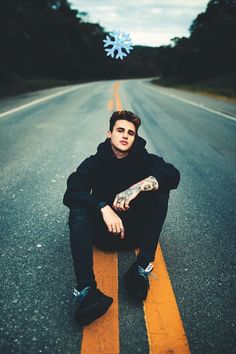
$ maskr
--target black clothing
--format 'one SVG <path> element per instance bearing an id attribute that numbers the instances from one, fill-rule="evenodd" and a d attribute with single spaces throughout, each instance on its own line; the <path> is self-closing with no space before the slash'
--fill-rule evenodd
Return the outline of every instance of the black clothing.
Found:
<path id="1" fill-rule="evenodd" d="M 169 192 L 161 192 L 153 191 L 144 193 L 135 198 L 134 203 L 130 209 L 124 212 L 116 212 L 122 220 L 125 231 L 125 236 L 122 240 L 119 235 L 114 235 L 109 232 L 104 222 L 100 211 L 91 212 L 85 207 L 71 209 L 69 214 L 70 242 L 78 290 L 82 289 L 86 286 L 96 286 L 95 276 L 93 270 L 93 245 L 102 250 L 107 251 L 139 248 L 139 253 L 138 258 L 146 260 L 147 264 L 154 260 L 160 233 L 166 216 L 168 204 Z"/>
<path id="2" fill-rule="evenodd" d="M 148 277 L 152 270 L 152 267 L 149 272 L 143 268 L 139 265 L 138 260 L 136 260 L 125 273 L 123 279 L 124 277 L 124 283 L 127 290 L 130 295 L 134 298 L 140 301 L 142 301 L 146 300 L 148 292 L 150 285 Z"/>
<path id="3" fill-rule="evenodd" d="M 77 321 L 80 326 L 84 326 L 89 324 L 104 314 L 112 304 L 113 300 L 112 298 L 104 294 L 99 290 L 95 288 L 85 288 L 80 294 L 78 298 L 79 305 L 76 311 L 75 317 Z"/>
<path id="4" fill-rule="evenodd" d="M 67 189 L 63 200 L 64 204 L 70 208 L 85 206 L 95 209 L 97 209 L 101 201 L 105 201 L 111 206 L 117 194 L 128 188 L 132 185 L 150 176 L 154 176 L 157 180 L 159 184 L 159 191 L 166 191 L 177 188 L 180 178 L 179 171 L 172 165 L 166 162 L 161 158 L 156 155 L 148 153 L 145 147 L 147 141 L 137 136 L 130 152 L 127 157 L 121 159 L 117 159 L 114 154 L 109 139 L 99 145 L 96 154 L 91 156 L 83 161 L 74 173 L 69 176 L 67 183 Z"/>
<path id="5" fill-rule="evenodd" d="M 88 286 L 97 286 L 93 270 L 93 245 L 104 250 L 117 250 L 139 248 L 139 258 L 148 262 L 154 260 L 156 250 L 161 230 L 166 216 L 170 189 L 177 188 L 180 177 L 179 171 L 175 167 L 156 155 L 148 153 L 145 147 L 145 140 L 137 136 L 131 150 L 125 158 L 117 159 L 113 152 L 109 139 L 99 145 L 96 153 L 83 161 L 76 171 L 69 176 L 67 183 L 67 188 L 63 200 L 64 204 L 70 208 L 69 222 L 70 232 L 70 242 L 78 289 Z M 130 208 L 124 212 L 116 212 L 122 220 L 125 231 L 125 238 L 123 239 L 109 232 L 102 216 L 99 206 L 104 202 L 111 206 L 117 194 L 150 176 L 156 177 L 160 187 L 155 191 L 141 192 L 135 199 L 130 202 Z"/>

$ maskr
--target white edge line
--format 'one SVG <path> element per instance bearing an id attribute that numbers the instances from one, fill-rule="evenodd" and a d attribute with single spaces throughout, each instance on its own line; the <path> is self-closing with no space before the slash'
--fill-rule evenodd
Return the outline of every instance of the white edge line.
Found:
<path id="1" fill-rule="evenodd" d="M 35 100 L 30 102 L 30 103 L 25 104 L 10 110 L 2 113 L 0 113 L 0 118 L 7 116 L 22 110 L 26 108 L 28 108 L 39 103 L 49 100 L 58 96 L 63 95 L 69 92 L 79 89 L 82 86 L 77 86 L 72 88 L 66 89 L 57 93 L 49 95 L 40 99 Z"/>
<path id="2" fill-rule="evenodd" d="M 161 90 L 161 89 L 150 86 L 151 89 L 154 90 L 159 93 L 176 99 L 184 102 L 189 104 L 200 108 L 210 112 L 224 117 L 231 120 L 236 121 L 236 118 L 230 115 L 223 113 L 222 113 L 218 111 L 207 107 L 202 104 L 199 104 L 188 100 L 183 98 L 181 98 L 172 94 L 166 93 L 162 91 Z"/>

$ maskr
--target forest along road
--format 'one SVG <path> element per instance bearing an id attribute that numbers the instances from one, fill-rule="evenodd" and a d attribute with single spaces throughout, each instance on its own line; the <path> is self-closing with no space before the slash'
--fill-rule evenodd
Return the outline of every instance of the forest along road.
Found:
<path id="1" fill-rule="evenodd" d="M 114 81 L 104 81 L 48 90 L 0 101 L 0 170 L 1 192 L 0 196 L 1 212 L 1 281 L 0 352 L 4 354 L 17 353 L 79 353 L 84 334 L 78 327 L 73 317 L 75 308 L 71 294 L 75 281 L 70 253 L 67 221 L 68 210 L 61 204 L 68 175 L 73 172 L 84 158 L 96 152 L 97 145 L 105 139 L 111 112 L 116 109 L 114 95 Z M 177 190 L 171 192 L 168 215 L 161 236 L 161 247 L 190 349 L 192 353 L 233 353 L 235 349 L 235 242 L 236 220 L 235 213 L 236 175 L 235 171 L 236 155 L 236 106 L 226 102 L 178 90 L 166 89 L 153 85 L 147 80 L 119 80 L 119 93 L 123 108 L 135 112 L 143 120 L 139 135 L 147 140 L 147 149 L 173 163 L 181 171 L 181 182 Z M 140 321 L 143 309 L 130 303 L 126 310 L 119 313 L 120 326 L 119 339 L 121 354 L 148 353 L 150 349 L 145 329 L 145 321 Z M 120 310 L 125 297 L 119 293 Z M 118 260 L 126 259 L 119 253 Z M 40 100 L 51 95 L 50 99 Z"/>

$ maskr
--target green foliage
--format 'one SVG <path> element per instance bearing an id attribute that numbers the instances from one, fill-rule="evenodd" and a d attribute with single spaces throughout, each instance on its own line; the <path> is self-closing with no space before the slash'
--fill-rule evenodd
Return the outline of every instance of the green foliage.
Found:
<path id="1" fill-rule="evenodd" d="M 164 72 L 165 75 L 182 75 L 193 81 L 198 79 L 236 72 L 236 43 L 235 39 L 236 27 L 236 0 L 211 0 L 208 4 L 206 11 L 198 15 L 191 25 L 189 38 L 173 38 L 174 45 L 170 52 L 172 60 Z"/>
<path id="2" fill-rule="evenodd" d="M 100 25 L 86 22 L 87 13 L 71 9 L 67 0 L 9 0 L 0 3 L 0 46 L 1 50 L 0 63 L 0 84 L 14 82 L 23 78 L 28 79 L 36 77 L 72 80 L 117 78 L 121 77 L 134 77 L 138 75 L 152 75 L 156 71 L 153 58 L 149 60 L 147 55 L 150 51 L 146 52 L 142 49 L 143 54 L 142 58 L 146 61 L 144 66 L 138 54 L 139 50 L 127 60 L 120 62 L 107 58 L 103 46 L 103 40 L 106 34 Z"/>
<path id="3" fill-rule="evenodd" d="M 183 89 L 188 91 L 210 93 L 219 95 L 224 96 L 230 98 L 236 98 L 236 74 L 229 75 L 225 75 L 221 76 L 197 81 L 193 83 L 188 82 L 186 78 L 180 77 L 170 77 L 152 80 L 152 83 L 162 86 Z"/>

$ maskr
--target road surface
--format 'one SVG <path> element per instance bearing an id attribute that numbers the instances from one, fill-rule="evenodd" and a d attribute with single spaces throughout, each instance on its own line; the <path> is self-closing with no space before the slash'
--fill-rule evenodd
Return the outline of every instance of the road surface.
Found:
<path id="1" fill-rule="evenodd" d="M 177 90 L 163 88 L 153 85 L 147 80 L 124 80 L 89 83 L 71 87 L 46 90 L 0 101 L 0 120 L 1 242 L 1 282 L 0 299 L 1 303 L 0 350 L 1 354 L 55 353 L 86 353 L 82 346 L 85 334 L 77 325 L 73 316 L 76 305 L 71 295 L 75 282 L 69 246 L 67 218 L 68 210 L 62 203 L 67 177 L 85 157 L 96 152 L 97 145 L 105 139 L 110 115 L 118 107 L 133 111 L 141 117 L 143 123 L 138 134 L 147 140 L 147 149 L 173 163 L 181 172 L 181 182 L 178 189 L 171 193 L 168 215 L 161 236 L 161 247 L 175 299 L 189 347 L 186 351 L 194 354 L 217 353 L 222 354 L 233 353 L 236 346 L 235 337 L 235 248 L 236 220 L 235 216 L 236 174 L 236 105 L 204 96 Z M 116 290 L 119 315 L 117 348 L 110 352 L 104 350 L 104 354 L 112 354 L 159 353 L 159 348 L 152 347 L 144 307 L 126 299 L 121 276 L 135 256 L 128 252 L 117 255 L 109 255 L 117 260 L 119 286 Z M 167 351 L 179 353 L 177 346 Z M 96 330 L 90 332 L 96 340 Z M 105 340 L 110 336 L 104 329 Z"/>

